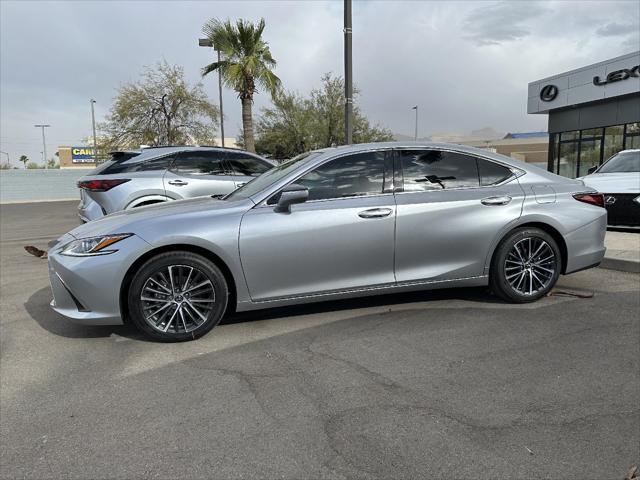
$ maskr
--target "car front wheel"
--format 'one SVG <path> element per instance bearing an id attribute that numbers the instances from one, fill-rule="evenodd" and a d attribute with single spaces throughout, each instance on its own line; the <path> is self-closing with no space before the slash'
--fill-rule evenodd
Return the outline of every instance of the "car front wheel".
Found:
<path id="1" fill-rule="evenodd" d="M 490 285 L 493 292 L 500 297 L 507 301 L 518 303 L 532 302 L 548 294 L 557 281 L 561 272 L 562 261 L 560 251 L 556 242 L 550 235 L 541 229 L 524 227 L 516 229 L 504 238 L 497 248 L 492 259 L 490 274 Z"/>
<path id="2" fill-rule="evenodd" d="M 128 294 L 128 305 L 131 319 L 137 328 L 147 335 L 158 340 L 172 342 L 195 339 L 205 334 L 218 324 L 225 312 L 228 300 L 228 288 L 223 274 L 217 266 L 204 257 L 190 252 L 177 251 L 160 254 L 145 262 L 135 275 L 131 283 Z"/>

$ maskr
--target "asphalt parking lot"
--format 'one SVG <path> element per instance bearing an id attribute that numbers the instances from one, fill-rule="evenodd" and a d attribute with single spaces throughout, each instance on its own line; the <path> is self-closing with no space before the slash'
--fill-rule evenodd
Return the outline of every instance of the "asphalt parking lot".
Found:
<path id="1" fill-rule="evenodd" d="M 590 299 L 554 295 L 532 305 L 508 306 L 479 289 L 445 290 L 370 298 L 236 315 L 196 342 L 166 345 L 146 341 L 129 327 L 88 327 L 75 325 L 50 311 L 46 261 L 25 254 L 23 244 L 45 247 L 48 241 L 77 225 L 74 201 L 44 204 L 2 205 L 0 218 L 1 304 L 0 421 L 2 478 L 320 478 L 342 479 L 409 478 L 511 479 L 518 478 L 587 479 L 622 478 L 630 465 L 640 461 L 640 275 L 596 269 L 561 278 L 560 289 L 596 293 Z"/>

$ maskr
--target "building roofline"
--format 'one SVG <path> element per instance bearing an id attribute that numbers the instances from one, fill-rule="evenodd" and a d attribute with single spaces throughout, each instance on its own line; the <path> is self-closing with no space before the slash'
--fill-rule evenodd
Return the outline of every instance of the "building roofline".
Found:
<path id="1" fill-rule="evenodd" d="M 570 70 L 557 74 L 530 82 L 529 81 L 529 85 L 541 82 L 544 82 L 558 78 L 594 68 L 627 58 L 636 56 L 640 54 L 640 49 L 620 56 L 608 59 L 592 64 L 582 67 Z"/>

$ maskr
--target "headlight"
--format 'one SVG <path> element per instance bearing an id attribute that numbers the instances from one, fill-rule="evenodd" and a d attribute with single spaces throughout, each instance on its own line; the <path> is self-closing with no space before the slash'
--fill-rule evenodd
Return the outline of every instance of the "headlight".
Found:
<path id="1" fill-rule="evenodd" d="M 71 242 L 62 247 L 60 254 L 70 256 L 89 256 L 104 255 L 116 252 L 118 250 L 106 248 L 120 241 L 133 235 L 134 234 L 127 233 L 121 234 L 109 235 L 79 239 Z"/>

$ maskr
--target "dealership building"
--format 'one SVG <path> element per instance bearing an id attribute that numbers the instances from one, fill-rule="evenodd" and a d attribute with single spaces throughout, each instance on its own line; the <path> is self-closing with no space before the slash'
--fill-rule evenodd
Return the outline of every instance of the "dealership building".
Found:
<path id="1" fill-rule="evenodd" d="M 548 114 L 549 145 L 548 150 L 548 169 L 561 175 L 573 178 L 586 175 L 590 168 L 601 164 L 614 154 L 624 149 L 640 148 L 640 51 L 529 83 L 528 89 L 528 103 L 527 112 L 531 114 Z"/>

